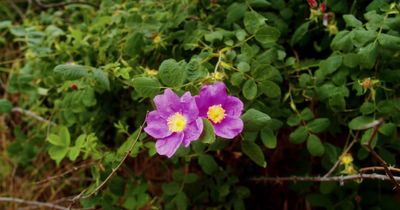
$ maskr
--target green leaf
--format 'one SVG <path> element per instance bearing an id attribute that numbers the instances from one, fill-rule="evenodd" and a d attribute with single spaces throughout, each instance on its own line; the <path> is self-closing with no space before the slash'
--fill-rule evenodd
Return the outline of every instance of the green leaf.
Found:
<path id="1" fill-rule="evenodd" d="M 208 119 L 203 118 L 203 132 L 199 139 L 199 141 L 204 142 L 202 143 L 210 144 L 214 143 L 216 138 L 215 136 L 214 129 L 212 125 Z"/>
<path id="2" fill-rule="evenodd" d="M 322 156 L 324 154 L 325 150 L 325 149 L 318 136 L 312 134 L 308 136 L 307 143 L 307 148 L 309 152 L 312 156 Z"/>
<path id="3" fill-rule="evenodd" d="M 302 24 L 302 25 L 297 28 L 292 37 L 291 40 L 290 44 L 293 46 L 293 45 L 297 43 L 305 36 L 308 31 L 309 26 L 310 22 L 309 21 Z"/>
<path id="4" fill-rule="evenodd" d="M 124 54 L 125 54 L 132 57 L 137 57 L 143 50 L 144 41 L 144 37 L 143 34 L 139 33 L 135 33 L 133 34 L 128 36 L 127 40 L 124 46 Z"/>
<path id="5" fill-rule="evenodd" d="M 68 128 L 64 126 L 60 126 L 59 131 L 59 135 L 60 141 L 62 146 L 69 147 L 70 143 L 70 134 Z"/>
<path id="6" fill-rule="evenodd" d="M 346 106 L 346 102 L 344 97 L 338 94 L 334 95 L 335 96 L 330 97 L 328 102 L 331 109 L 331 110 L 335 112 L 339 112 L 345 110 Z"/>
<path id="7" fill-rule="evenodd" d="M 174 195 L 179 192 L 180 188 L 179 184 L 175 182 L 171 182 L 173 183 L 166 183 L 162 185 L 162 189 L 164 194 L 167 195 Z"/>
<path id="8" fill-rule="evenodd" d="M 386 136 L 391 136 L 396 133 L 397 128 L 396 125 L 397 124 L 392 123 L 388 122 L 390 123 L 385 123 L 379 128 L 379 132 Z"/>
<path id="9" fill-rule="evenodd" d="M 260 147 L 255 143 L 251 141 L 242 141 L 242 152 L 247 155 L 250 159 L 258 165 L 265 168 L 267 165 L 264 155 Z"/>
<path id="10" fill-rule="evenodd" d="M 183 210 L 187 209 L 189 201 L 188 197 L 186 195 L 183 191 L 180 191 L 176 196 L 174 200 L 177 207 L 176 209 L 181 210 Z"/>
<path id="11" fill-rule="evenodd" d="M 212 156 L 205 154 L 203 154 L 199 156 L 198 162 L 204 172 L 209 175 L 213 174 L 214 172 L 218 170 L 218 164 L 217 164 Z"/>
<path id="12" fill-rule="evenodd" d="M 308 132 L 305 126 L 300 126 L 290 134 L 289 137 L 290 142 L 296 144 L 300 144 L 304 142 L 307 138 L 308 136 Z"/>
<path id="13" fill-rule="evenodd" d="M 330 74 L 334 72 L 341 66 L 342 62 L 342 56 L 334 55 L 336 56 L 332 56 L 325 60 L 321 61 L 319 65 L 320 69 L 323 73 L 325 75 L 326 75 Z"/>
<path id="14" fill-rule="evenodd" d="M 366 125 L 373 122 L 375 120 L 371 117 L 363 116 L 358 116 L 350 121 L 348 126 L 349 126 L 350 129 L 357 130 L 363 130 L 365 125 Z"/>
<path id="15" fill-rule="evenodd" d="M 378 37 L 378 41 L 381 46 L 388 49 L 399 50 L 400 48 L 400 37 L 398 36 L 386 34 L 380 34 Z"/>
<path id="16" fill-rule="evenodd" d="M 244 83 L 242 91 L 245 98 L 249 100 L 253 100 L 257 95 L 257 85 L 254 80 L 248 80 Z"/>
<path id="17" fill-rule="evenodd" d="M 211 32 L 204 35 L 204 39 L 209 42 L 212 43 L 216 41 L 222 41 L 223 39 L 223 32 L 221 31 L 213 31 L 215 32 Z"/>
<path id="18" fill-rule="evenodd" d="M 269 44 L 277 42 L 280 36 L 280 32 L 277 28 L 266 25 L 263 25 L 255 34 L 255 39 L 262 44 Z"/>
<path id="19" fill-rule="evenodd" d="M 240 62 L 237 66 L 238 70 L 241 72 L 246 72 L 250 71 L 250 67 L 251 68 L 249 64 L 246 62 L 242 62 L 244 61 Z"/>
<path id="20" fill-rule="evenodd" d="M 374 112 L 375 110 L 375 105 L 372 103 L 367 101 L 363 103 L 360 107 L 360 112 L 364 115 L 370 114 Z"/>
<path id="21" fill-rule="evenodd" d="M 266 114 L 255 109 L 249 109 L 241 117 L 244 123 L 245 129 L 245 130 L 250 131 L 257 131 L 259 130 L 267 124 L 271 118 L 270 117 L 270 116 Z"/>
<path id="22" fill-rule="evenodd" d="M 281 90 L 279 86 L 276 83 L 269 80 L 266 80 L 259 83 L 259 87 L 260 91 L 266 95 L 267 97 L 274 98 L 279 98 L 281 95 Z"/>
<path id="23" fill-rule="evenodd" d="M 233 86 L 240 86 L 242 82 L 244 77 L 243 73 L 239 72 L 236 72 L 232 74 L 230 78 L 230 81 Z"/>
<path id="24" fill-rule="evenodd" d="M 242 18 L 247 9 L 247 8 L 246 4 L 240 3 L 232 3 L 227 9 L 227 13 L 226 22 L 229 24 L 231 24 L 237 21 Z"/>
<path id="25" fill-rule="evenodd" d="M 63 77 L 68 80 L 74 80 L 79 79 L 88 75 L 88 71 L 91 67 L 84 66 L 75 64 L 63 64 L 55 67 L 53 71 L 57 74 L 61 75 Z"/>
<path id="26" fill-rule="evenodd" d="M 50 146 L 48 153 L 49 151 L 50 158 L 56 161 L 57 165 L 62 161 L 67 154 L 69 149 L 68 147 L 52 146 L 51 148 Z"/>
<path id="27" fill-rule="evenodd" d="M 371 43 L 364 47 L 359 50 L 358 54 L 360 57 L 360 63 L 359 63 L 361 67 L 369 69 L 373 68 L 376 62 L 377 56 L 377 44 L 374 42 Z"/>
<path id="28" fill-rule="evenodd" d="M 264 127 L 261 131 L 260 133 L 261 139 L 266 148 L 272 149 L 276 148 L 277 144 L 277 138 L 275 134 L 273 133 L 272 129 L 268 128 L 269 127 Z"/>
<path id="29" fill-rule="evenodd" d="M 184 66 L 181 65 L 184 63 L 178 63 L 176 60 L 172 59 L 167 59 L 162 62 L 159 68 L 159 72 L 158 75 L 161 81 L 166 85 L 172 87 L 176 87 L 183 84 L 186 80 L 187 76 Z"/>
<path id="30" fill-rule="evenodd" d="M 362 22 L 355 17 L 351 14 L 345 14 L 347 15 L 343 15 L 343 18 L 346 23 L 346 26 L 349 27 L 359 28 L 362 27 Z"/>
<path id="31" fill-rule="evenodd" d="M 96 83 L 101 90 L 110 90 L 110 84 L 108 76 L 108 74 L 100 69 L 94 69 L 93 72 L 93 77 L 96 82 Z"/>
<path id="32" fill-rule="evenodd" d="M 315 119 L 307 124 L 307 128 L 310 129 L 308 130 L 314 133 L 320 133 L 324 131 L 328 128 L 330 124 L 330 120 L 327 118 L 317 118 L 319 119 Z"/>
<path id="33" fill-rule="evenodd" d="M 6 99 L 0 99 L 0 113 L 10 113 L 12 110 L 13 106 L 10 101 L 9 101 Z"/>
<path id="34" fill-rule="evenodd" d="M 49 134 L 47 138 L 47 141 L 53 145 L 58 146 L 65 147 L 64 143 L 62 142 L 61 141 L 59 136 L 54 134 Z"/>
<path id="35" fill-rule="evenodd" d="M 332 50 L 340 50 L 346 52 L 348 52 L 352 50 L 353 49 L 352 36 L 353 38 L 352 33 L 346 30 L 342 30 L 344 31 L 340 31 L 334 38 L 331 43 L 331 46 Z"/>
<path id="36" fill-rule="evenodd" d="M 147 77 L 137 77 L 139 78 L 134 78 L 132 81 L 132 85 L 135 89 L 138 94 L 142 97 L 147 97 L 152 98 L 159 93 L 159 92 L 161 85 L 158 80 L 159 79 Z"/>
<path id="37" fill-rule="evenodd" d="M 266 18 L 258 13 L 254 11 L 249 11 L 251 12 L 246 12 L 244 16 L 244 25 L 246 30 L 251 34 L 255 34 L 260 27 L 265 24 L 265 22 Z"/>
<path id="38" fill-rule="evenodd" d="M 314 115 L 312 111 L 308 108 L 308 107 L 304 109 L 300 112 L 300 116 L 301 120 L 307 121 L 313 119 L 314 117 Z"/>
<path id="39" fill-rule="evenodd" d="M 68 156 L 71 161 L 75 161 L 79 155 L 80 151 L 80 148 L 75 146 L 76 147 L 71 147 L 68 153 Z"/>
<path id="40" fill-rule="evenodd" d="M 371 138 L 374 131 L 374 128 L 369 128 L 368 130 L 364 132 L 361 138 L 360 144 L 361 143 L 363 145 L 367 145 Z M 377 135 L 375 135 L 375 136 L 371 141 L 371 147 L 374 148 L 376 146 L 378 138 L 377 139 Z"/>

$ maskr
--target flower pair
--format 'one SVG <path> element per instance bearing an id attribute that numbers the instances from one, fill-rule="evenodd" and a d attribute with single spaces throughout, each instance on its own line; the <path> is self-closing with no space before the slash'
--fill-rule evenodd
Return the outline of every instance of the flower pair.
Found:
<path id="1" fill-rule="evenodd" d="M 198 96 L 191 96 L 190 92 L 186 92 L 183 96 L 179 97 L 170 89 L 165 89 L 164 94 L 158 95 L 153 99 L 157 109 L 149 113 L 146 119 L 147 126 L 144 128 L 145 132 L 157 140 L 156 145 L 156 149 L 159 154 L 171 157 L 182 143 L 187 148 L 191 142 L 197 140 L 200 136 L 203 130 L 203 122 L 202 118 L 208 119 L 213 126 L 216 135 L 223 138 L 231 139 L 238 135 L 243 130 L 243 123 L 240 118 L 243 108 L 243 104 L 237 97 L 229 96 L 228 97 L 225 84 L 220 81 L 211 85 L 207 85 L 203 86 Z"/>

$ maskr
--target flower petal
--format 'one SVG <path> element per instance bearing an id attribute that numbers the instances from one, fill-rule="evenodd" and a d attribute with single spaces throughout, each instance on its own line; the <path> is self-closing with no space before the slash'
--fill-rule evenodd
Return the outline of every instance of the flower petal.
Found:
<path id="1" fill-rule="evenodd" d="M 228 139 L 232 139 L 233 138 L 242 132 L 243 128 L 243 122 L 240 118 L 236 118 L 228 116 L 226 116 L 220 123 L 216 124 L 212 123 L 214 127 L 215 133 L 217 136 Z"/>
<path id="2" fill-rule="evenodd" d="M 202 118 L 199 118 L 195 121 L 194 121 L 185 128 L 184 132 L 184 136 L 183 143 L 185 147 L 188 147 L 190 143 L 191 142 L 195 140 L 199 139 L 200 136 L 203 130 L 203 122 Z"/>
<path id="3" fill-rule="evenodd" d="M 200 91 L 199 96 L 196 96 L 195 98 L 199 111 L 200 116 L 205 117 L 207 113 L 209 107 L 213 105 L 223 104 L 223 103 L 226 99 L 227 95 L 226 88 L 225 84 L 221 82 L 218 82 L 211 85 L 204 85 Z"/>
<path id="4" fill-rule="evenodd" d="M 183 114 L 188 121 L 188 122 L 192 122 L 196 120 L 197 120 L 199 112 L 196 102 L 194 97 L 191 96 L 190 92 L 186 92 L 180 99 L 181 103 L 180 108 L 181 109 L 180 112 L 183 113 Z"/>
<path id="5" fill-rule="evenodd" d="M 145 132 L 154 138 L 158 139 L 167 137 L 168 136 L 172 134 L 172 133 L 168 128 L 168 126 L 166 120 L 161 117 L 157 111 L 152 111 L 147 115 L 146 120 L 147 125 L 144 129 Z"/>
<path id="6" fill-rule="evenodd" d="M 225 114 L 232 117 L 240 117 L 242 113 L 243 109 L 243 103 L 239 98 L 231 96 L 228 96 L 225 101 L 223 105 L 222 106 L 225 110 Z"/>
<path id="7" fill-rule="evenodd" d="M 154 98 L 154 102 L 161 117 L 165 118 L 166 119 L 174 113 L 179 111 L 180 103 L 180 98 L 169 88 L 164 91 L 164 94 L 158 95 Z"/>
<path id="8" fill-rule="evenodd" d="M 156 150 L 158 154 L 162 155 L 166 155 L 169 158 L 174 154 L 179 147 L 183 140 L 184 135 L 183 132 L 179 132 L 181 133 L 174 133 L 168 137 L 162 139 L 158 139 L 155 146 L 156 146 Z"/>

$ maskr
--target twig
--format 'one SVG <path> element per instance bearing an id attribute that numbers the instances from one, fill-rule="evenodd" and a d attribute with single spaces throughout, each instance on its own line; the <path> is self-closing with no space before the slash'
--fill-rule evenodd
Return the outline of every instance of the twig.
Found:
<path id="1" fill-rule="evenodd" d="M 23 13 L 19 7 L 15 4 L 16 3 L 12 1 L 14 0 L 7 0 L 8 4 L 12 5 L 11 6 L 16 12 L 20 17 L 22 19 L 26 18 L 25 17 L 24 13 Z"/>
<path id="2" fill-rule="evenodd" d="M 71 200 L 71 204 L 69 205 L 69 209 L 71 208 L 74 203 L 81 199 L 88 198 L 95 194 L 96 193 L 102 188 L 104 187 L 106 183 L 110 180 L 122 165 L 123 163 L 127 158 L 133 149 L 137 142 L 140 136 L 144 126 L 145 122 L 145 120 L 141 126 L 140 125 L 139 131 L 135 139 L 132 143 L 122 159 L 119 163 L 115 168 L 113 168 L 111 172 L 103 182 L 90 193 L 86 195 L 83 194 L 88 190 L 86 189 L 81 192 L 81 193 L 76 196 Z"/>
<path id="3" fill-rule="evenodd" d="M 35 0 L 36 3 L 39 7 L 46 8 L 61 7 L 73 4 L 81 4 L 91 6 L 95 8 L 98 8 L 98 5 L 95 4 L 90 2 L 82 1 L 72 1 L 68 2 L 52 3 L 45 4 L 40 0 Z"/>
<path id="4" fill-rule="evenodd" d="M 332 167 L 323 177 L 327 177 L 331 175 L 336 169 L 340 164 L 341 162 L 341 158 L 340 158 L 341 157 L 345 154 L 347 154 L 358 140 L 359 131 L 358 133 L 357 131 L 356 135 L 353 140 L 348 146 L 342 153 L 341 156 L 339 158 L 335 163 Z"/>
<path id="5" fill-rule="evenodd" d="M 79 166 L 73 167 L 70 169 L 62 173 L 57 175 L 51 176 L 43 180 L 35 182 L 34 184 L 40 184 L 56 179 L 63 177 L 68 174 L 78 170 L 85 167 L 89 166 L 93 163 L 89 162 L 91 163 L 86 163 Z"/>
<path id="6" fill-rule="evenodd" d="M 374 173 L 375 174 L 359 174 L 342 176 L 320 177 L 321 176 L 311 177 L 308 176 L 304 177 L 297 176 L 283 177 L 259 177 L 250 179 L 253 181 L 260 182 L 315 182 L 333 182 L 331 181 L 340 182 L 341 184 L 345 181 L 356 180 L 370 179 L 368 180 L 380 180 L 384 181 L 391 180 L 393 179 L 389 177 L 388 176 Z M 394 181 L 395 180 L 400 181 L 400 177 L 398 176 L 393 176 Z"/>
<path id="7" fill-rule="evenodd" d="M 43 208 L 46 207 L 52 209 L 68 210 L 68 208 L 58 205 L 51 203 L 35 201 L 31 201 L 18 198 L 10 197 L 0 197 L 0 202 L 8 202 L 24 204 L 38 206 Z"/>
<path id="8" fill-rule="evenodd" d="M 48 123 L 52 125 L 56 125 L 55 123 L 44 118 L 40 116 L 35 113 L 28 110 L 25 110 L 19 107 L 16 107 L 12 109 L 12 112 L 17 112 L 23 114 L 24 114 L 41 122 L 43 122 Z"/>
<path id="9" fill-rule="evenodd" d="M 364 173 L 370 171 L 374 172 L 377 171 L 385 171 L 385 168 L 380 166 L 375 166 L 371 167 L 367 167 L 359 169 L 360 174 L 361 173 Z M 400 173 L 400 169 L 398 168 L 392 167 L 388 167 L 389 170 L 395 172 Z"/>
<path id="10" fill-rule="evenodd" d="M 371 145 L 373 140 L 376 136 L 378 132 L 379 128 L 384 122 L 383 118 L 380 119 L 376 121 L 378 122 L 374 123 L 373 121 L 373 131 L 370 138 L 365 146 L 367 147 L 373 157 L 381 164 L 385 171 L 387 175 L 393 183 L 394 184 L 396 189 L 400 190 L 400 186 L 399 184 L 394 177 L 388 165 L 375 151 L 372 147 Z"/>

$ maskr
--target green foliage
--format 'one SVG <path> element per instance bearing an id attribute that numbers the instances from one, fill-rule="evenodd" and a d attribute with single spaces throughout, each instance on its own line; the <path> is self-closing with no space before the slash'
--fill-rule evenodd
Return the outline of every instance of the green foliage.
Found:
<path id="1" fill-rule="evenodd" d="M 307 1 L 292 0 L 194 1 L 187 0 L 155 1 L 101 0 L 98 8 L 83 4 L 73 4 L 62 7 L 40 9 L 36 4 L 14 3 L 26 12 L 24 20 L 15 13 L 15 8 L 0 1 L 0 68 L 1 88 L 0 111 L 1 116 L 0 132 L 8 132 L 2 139 L 6 153 L 2 153 L 0 179 L 9 175 L 14 167 L 16 176 L 33 174 L 35 181 L 87 161 L 89 166 L 62 178 L 66 182 L 47 182 L 43 194 L 33 197 L 68 197 L 83 191 L 92 192 L 113 170 L 129 151 L 129 156 L 107 184 L 92 197 L 80 200 L 80 205 L 85 208 L 118 209 L 282 209 L 287 197 L 297 195 L 296 202 L 289 202 L 286 208 L 379 209 L 395 208 L 391 184 L 378 185 L 374 182 L 346 182 L 344 186 L 333 183 L 299 183 L 282 186 L 255 184 L 249 178 L 261 176 L 299 175 L 318 176 L 326 173 L 337 161 L 348 143 L 359 135 L 360 139 L 351 150 L 355 170 L 376 164 L 365 148 L 373 132 L 373 128 L 365 129 L 382 117 L 384 123 L 371 143 L 374 149 L 391 165 L 396 165 L 400 148 L 397 131 L 400 123 L 399 77 L 400 23 L 398 3 L 384 0 L 364 1 L 326 1 L 329 22 L 323 22 L 323 14 L 317 7 L 311 10 Z M 172 159 L 164 159 L 157 154 L 154 139 L 144 134 L 138 135 L 147 112 L 154 109 L 153 98 L 167 88 L 171 88 L 180 95 L 187 91 L 197 95 L 202 85 L 223 80 L 229 94 L 240 98 L 245 105 L 241 118 L 244 123 L 244 132 L 231 141 L 216 137 L 211 123 L 204 118 L 204 130 L 199 140 L 192 142 L 190 147 L 181 147 Z M 332 175 L 343 175 L 343 164 Z M 13 106 L 27 111 L 19 113 L 13 111 Z M 45 167 L 37 164 L 47 158 Z M 81 182 L 67 181 L 71 177 Z"/>

